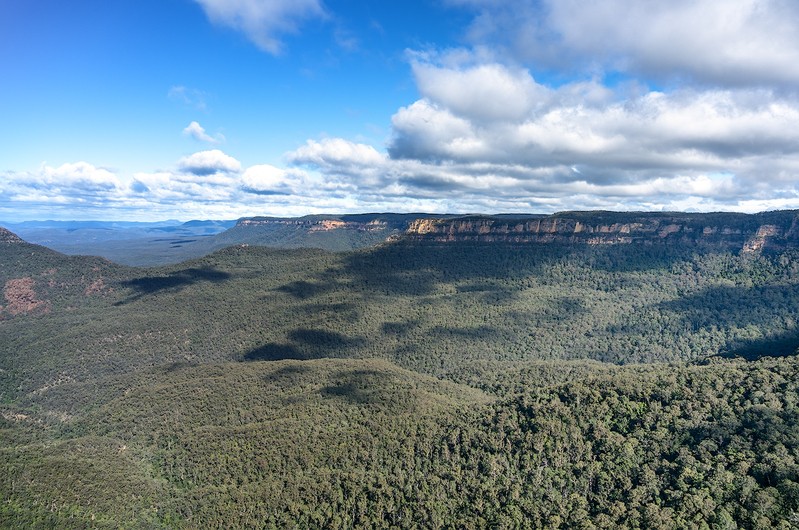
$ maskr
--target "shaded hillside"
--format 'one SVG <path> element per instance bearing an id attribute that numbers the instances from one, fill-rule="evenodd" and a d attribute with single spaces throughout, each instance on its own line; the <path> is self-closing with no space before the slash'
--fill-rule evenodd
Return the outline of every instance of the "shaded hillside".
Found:
<path id="1" fill-rule="evenodd" d="M 3 289 L 3 301 L 0 306 L 0 320 L 17 316 L 21 317 L 43 313 L 71 311 L 79 308 L 82 310 L 93 305 L 96 299 L 102 299 L 113 292 L 115 283 L 126 274 L 127 268 L 112 263 L 102 258 L 87 256 L 67 256 L 42 246 L 30 244 L 5 229 L 0 228 L 0 285 Z"/>
<path id="2" fill-rule="evenodd" d="M 4 228 L 0 227 L 0 244 L 17 244 L 25 242 L 15 234 L 8 230 Z"/>

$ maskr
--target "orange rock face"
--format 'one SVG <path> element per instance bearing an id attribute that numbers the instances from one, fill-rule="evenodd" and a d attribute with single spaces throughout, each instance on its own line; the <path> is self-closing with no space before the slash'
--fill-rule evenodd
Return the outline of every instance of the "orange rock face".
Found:
<path id="1" fill-rule="evenodd" d="M 322 220 L 317 224 L 311 227 L 310 230 L 311 232 L 318 231 L 329 231 L 333 230 L 347 227 L 348 223 L 338 220 Z"/>

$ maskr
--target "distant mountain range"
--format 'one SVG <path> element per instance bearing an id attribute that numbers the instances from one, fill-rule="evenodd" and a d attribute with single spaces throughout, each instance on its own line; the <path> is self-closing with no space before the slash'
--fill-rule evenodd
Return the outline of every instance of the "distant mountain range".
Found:
<path id="1" fill-rule="evenodd" d="M 21 223 L 0 223 L 28 242 L 45 246 L 69 255 L 97 255 L 122 264 L 148 266 L 179 262 L 198 254 L 180 251 L 185 246 L 206 239 L 234 226 L 237 221 L 213 220 L 195 220 L 184 223 L 176 220 L 153 222 L 83 221 L 29 221 Z"/>

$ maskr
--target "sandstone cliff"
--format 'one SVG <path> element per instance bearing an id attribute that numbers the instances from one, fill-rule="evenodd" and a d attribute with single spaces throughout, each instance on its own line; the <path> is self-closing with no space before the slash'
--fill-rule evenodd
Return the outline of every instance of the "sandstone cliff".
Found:
<path id="1" fill-rule="evenodd" d="M 411 240 L 444 242 L 465 241 L 523 243 L 551 243 L 601 245 L 620 244 L 673 244 L 713 246 L 753 253 L 799 246 L 799 211 L 779 211 L 751 215 L 726 213 L 693 214 L 669 213 L 566 212 L 548 216 L 513 217 L 507 216 L 472 216 L 444 219 L 420 218 L 410 223 L 404 237 Z"/>

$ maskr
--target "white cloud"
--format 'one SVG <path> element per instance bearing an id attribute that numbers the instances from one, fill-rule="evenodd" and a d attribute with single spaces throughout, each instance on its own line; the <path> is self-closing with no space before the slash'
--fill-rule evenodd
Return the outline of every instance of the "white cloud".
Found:
<path id="1" fill-rule="evenodd" d="M 213 144 L 218 144 L 224 142 L 225 138 L 221 133 L 215 136 L 211 136 L 207 134 L 205 129 L 196 121 L 192 121 L 187 127 L 183 129 L 183 134 L 191 137 L 198 141 Z"/>
<path id="2" fill-rule="evenodd" d="M 698 90 L 684 89 L 668 93 L 650 92 L 632 98 L 614 97 L 603 93 L 592 99 L 577 98 L 574 93 L 593 92 L 585 86 L 564 85 L 554 90 L 528 79 L 514 88 L 518 100 L 540 102 L 535 105 L 520 106 L 505 114 L 482 110 L 476 98 L 473 105 L 463 104 L 471 97 L 452 89 L 420 90 L 424 98 L 398 111 L 392 119 L 394 136 L 388 150 L 393 158 L 462 163 L 479 161 L 534 167 L 580 166 L 584 175 L 592 168 L 616 173 L 615 180 L 630 178 L 630 171 L 648 171 L 652 178 L 673 174 L 674 170 L 733 171 L 741 178 L 756 180 L 755 170 L 766 162 L 793 169 L 799 150 L 799 130 L 792 126 L 799 118 L 799 103 L 769 90 L 750 89 Z M 464 75 L 480 77 L 475 84 L 485 88 L 495 81 L 499 93 L 507 89 L 509 76 L 524 77 L 496 63 L 489 68 L 426 66 L 424 72 L 434 71 L 440 87 L 457 87 Z M 476 93 L 487 94 L 491 89 L 481 88 Z"/>
<path id="3" fill-rule="evenodd" d="M 331 167 L 344 163 L 354 166 L 368 166 L 381 165 L 386 158 L 370 145 L 355 143 L 339 138 L 332 138 L 319 141 L 308 140 L 306 144 L 291 153 L 289 157 L 293 162 L 302 163 L 312 163 L 320 166 Z"/>
<path id="4" fill-rule="evenodd" d="M 449 4 L 465 6 L 477 12 L 469 34 L 474 43 L 486 45 L 503 45 L 515 58 L 547 66 L 557 71 L 567 70 L 569 65 L 581 68 L 600 65 L 606 70 L 642 74 L 663 79 L 687 77 L 704 82 L 733 86 L 772 85 L 795 87 L 799 74 L 795 66 L 799 61 L 799 3 L 783 0 L 682 0 L 643 2 L 636 0 L 524 0 L 513 2 L 490 0 L 448 0 Z"/>
<path id="5" fill-rule="evenodd" d="M 332 138 L 319 141 L 309 140 L 302 146 L 286 155 L 288 162 L 293 164 L 311 166 L 321 169 L 330 178 L 331 182 L 346 182 L 353 185 L 365 184 L 372 185 L 381 185 L 387 157 L 369 145 L 351 142 L 340 138 Z"/>
<path id="6" fill-rule="evenodd" d="M 201 151 L 180 159 L 178 165 L 181 170 L 188 173 L 199 176 L 207 176 L 228 173 L 237 173 L 241 171 L 241 163 L 234 158 L 217 149 L 211 150 Z"/>
<path id="7" fill-rule="evenodd" d="M 73 218 L 77 215 L 91 215 L 91 212 L 101 212 L 110 205 L 124 203 L 126 199 L 126 188 L 115 173 L 107 169 L 97 167 L 84 161 L 67 163 L 55 167 L 43 163 L 38 170 L 27 172 L 10 172 L 0 173 L 0 212 L 9 212 L 14 217 L 27 210 L 29 215 L 35 214 L 37 219 L 52 218 Z"/>
<path id="8" fill-rule="evenodd" d="M 242 189 L 247 192 L 266 195 L 287 195 L 301 193 L 303 186 L 309 184 L 308 177 L 304 172 L 294 169 L 288 170 L 280 168 L 267 164 L 262 164 L 249 167 L 243 174 L 241 181 Z"/>
<path id="9" fill-rule="evenodd" d="M 320 0 L 195 0 L 201 5 L 209 19 L 216 23 L 228 26 L 242 32 L 262 50 L 272 54 L 279 54 L 282 49 L 282 43 L 279 37 L 284 34 L 297 32 L 299 22 L 305 19 L 326 17 L 325 11 Z"/>
<path id="10" fill-rule="evenodd" d="M 468 114 L 477 119 L 494 121 L 501 120 L 518 120 L 528 115 L 536 107 L 545 104 L 549 95 L 547 90 L 536 83 L 528 71 L 519 69 L 512 70 L 497 64 L 481 64 L 465 68 L 444 68 L 418 61 L 413 64 L 413 69 L 419 91 L 423 96 L 431 100 L 446 102 L 446 106 L 457 114 Z"/>
<path id="11" fill-rule="evenodd" d="M 392 124 L 395 135 L 389 150 L 393 158 L 407 158 L 425 160 L 436 160 L 442 158 L 459 158 L 464 159 L 472 157 L 485 158 L 489 153 L 489 148 L 480 140 L 478 132 L 469 120 L 455 115 L 450 111 L 428 100 L 420 100 L 407 107 L 401 108 L 392 118 Z"/>
<path id="12" fill-rule="evenodd" d="M 86 162 L 79 162 L 75 163 L 66 163 L 56 168 L 44 165 L 39 173 L 41 180 L 44 184 L 54 186 L 63 189 L 76 189 L 89 191 L 114 190 L 119 186 L 119 181 L 115 174 L 106 169 L 96 167 Z"/>
<path id="13" fill-rule="evenodd" d="M 9 197 L 42 194 L 43 200 L 62 201 L 64 197 L 73 197 L 108 196 L 114 194 L 122 187 L 119 179 L 113 172 L 82 161 L 74 163 L 66 163 L 54 168 L 44 163 L 36 172 L 6 172 L 0 182 L 0 191 Z"/>

